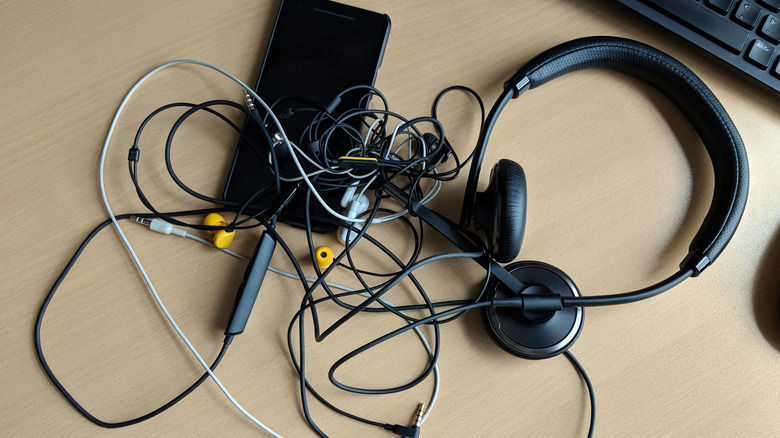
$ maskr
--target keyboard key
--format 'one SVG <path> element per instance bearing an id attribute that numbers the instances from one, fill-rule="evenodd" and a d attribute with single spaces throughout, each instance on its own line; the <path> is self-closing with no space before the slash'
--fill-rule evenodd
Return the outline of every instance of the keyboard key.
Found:
<path id="1" fill-rule="evenodd" d="M 774 49 L 772 47 L 760 40 L 755 40 L 752 45 L 747 55 L 748 59 L 749 60 L 756 65 L 765 69 L 769 66 L 772 57 L 774 53 Z"/>
<path id="2" fill-rule="evenodd" d="M 644 0 L 674 17 L 687 26 L 736 54 L 740 54 L 747 41 L 748 33 L 736 25 L 728 21 L 710 9 L 699 4 L 688 1 L 672 0 Z M 695 23 L 694 27 L 691 23 Z"/>
<path id="3" fill-rule="evenodd" d="M 770 88 L 780 97 L 780 32 L 777 27 L 780 22 L 780 0 L 616 0 L 723 61 Z"/>
<path id="4" fill-rule="evenodd" d="M 770 9 L 774 12 L 779 12 L 780 10 L 780 0 L 758 0 L 760 4 L 764 5 Z"/>
<path id="5" fill-rule="evenodd" d="M 780 20 L 776 17 L 768 14 L 760 31 L 765 37 L 771 41 L 776 44 L 780 43 Z"/>
<path id="6" fill-rule="evenodd" d="M 734 0 L 706 0 L 706 5 L 718 12 L 722 14 L 726 14 L 731 6 Z"/>
<path id="7" fill-rule="evenodd" d="M 750 29 L 754 28 L 761 12 L 761 9 L 754 3 L 750 1 L 742 0 L 735 10 L 734 14 L 734 18 L 738 23 L 747 28 Z"/>

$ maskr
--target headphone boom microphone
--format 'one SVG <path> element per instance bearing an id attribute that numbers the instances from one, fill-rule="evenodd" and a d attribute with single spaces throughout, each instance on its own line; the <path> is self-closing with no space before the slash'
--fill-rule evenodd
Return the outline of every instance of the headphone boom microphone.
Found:
<path id="1" fill-rule="evenodd" d="M 697 76 L 676 59 L 647 45 L 627 39 L 612 37 L 589 37 L 567 42 L 541 53 L 518 70 L 504 85 L 504 90 L 491 109 L 483 125 L 475 148 L 464 194 L 459 226 L 414 200 L 391 184 L 386 184 L 387 192 L 462 250 L 485 252 L 476 261 L 488 271 L 491 277 L 486 300 L 490 305 L 483 307 L 483 321 L 489 335 L 500 347 L 517 356 L 532 359 L 552 357 L 567 350 L 577 338 L 582 328 L 583 307 L 625 304 L 653 297 L 700 273 L 715 260 L 731 239 L 743 214 L 748 194 L 748 164 L 744 145 L 731 119 L 715 96 Z M 477 191 L 480 170 L 490 135 L 502 111 L 509 102 L 523 93 L 567 73 L 591 67 L 609 68 L 635 76 L 659 90 L 679 108 L 698 133 L 711 159 L 715 180 L 714 194 L 708 213 L 692 241 L 678 271 L 652 286 L 626 293 L 583 297 L 571 279 L 562 271 L 546 263 L 535 261 L 515 262 L 503 267 L 497 263 L 512 262 L 519 252 L 525 227 L 526 183 L 522 168 L 511 160 L 502 159 L 494 166 L 486 192 Z M 486 246 L 479 246 L 463 234 L 473 221 L 476 228 L 484 232 L 488 241 Z"/>

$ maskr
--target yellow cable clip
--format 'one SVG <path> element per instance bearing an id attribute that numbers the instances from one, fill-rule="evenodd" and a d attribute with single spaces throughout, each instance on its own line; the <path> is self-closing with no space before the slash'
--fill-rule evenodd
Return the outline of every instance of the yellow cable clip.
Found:
<path id="1" fill-rule="evenodd" d="M 339 168 L 343 169 L 360 170 L 373 170 L 378 168 L 379 164 L 377 159 L 372 157 L 359 157 L 341 156 L 338 160 L 338 164 Z"/>

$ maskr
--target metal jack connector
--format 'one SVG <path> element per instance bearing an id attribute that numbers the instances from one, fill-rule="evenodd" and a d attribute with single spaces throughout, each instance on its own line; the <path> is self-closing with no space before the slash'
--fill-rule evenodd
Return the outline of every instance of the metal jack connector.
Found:
<path id="1" fill-rule="evenodd" d="M 129 218 L 129 219 L 141 224 L 149 226 L 151 224 L 151 220 L 133 215 L 132 214 Z"/>
<path id="2" fill-rule="evenodd" d="M 253 96 L 247 90 L 243 90 L 246 105 L 249 110 L 252 111 L 255 109 L 254 100 Z"/>
<path id="3" fill-rule="evenodd" d="M 412 421 L 411 429 L 413 430 L 414 434 L 408 438 L 418 438 L 420 434 L 420 428 L 422 424 L 424 415 L 424 409 L 425 403 L 419 403 L 416 411 Z"/>
<path id="4" fill-rule="evenodd" d="M 418 406 L 412 425 L 413 427 L 417 427 L 419 428 L 422 424 L 422 422 L 424 414 L 424 410 L 425 404 L 423 403 L 419 403 Z"/>

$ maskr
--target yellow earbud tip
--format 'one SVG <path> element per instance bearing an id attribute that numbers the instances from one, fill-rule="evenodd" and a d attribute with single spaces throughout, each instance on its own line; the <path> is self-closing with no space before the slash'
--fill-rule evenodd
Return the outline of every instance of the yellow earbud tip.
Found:
<path id="1" fill-rule="evenodd" d="M 217 213 L 210 213 L 205 217 L 203 221 L 203 225 L 210 226 L 227 226 L 227 223 L 221 215 Z M 211 233 L 215 235 L 216 231 L 209 231 Z"/>
<path id="2" fill-rule="evenodd" d="M 322 270 L 327 269 L 333 262 L 334 257 L 333 252 L 329 247 L 323 246 L 315 248 L 315 256 L 317 263 L 318 267 Z"/>
<path id="3" fill-rule="evenodd" d="M 233 238 L 235 234 L 235 231 L 218 230 L 214 232 L 213 239 L 212 239 L 215 246 L 219 248 L 228 248 L 232 242 Z"/>

